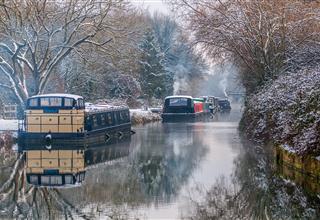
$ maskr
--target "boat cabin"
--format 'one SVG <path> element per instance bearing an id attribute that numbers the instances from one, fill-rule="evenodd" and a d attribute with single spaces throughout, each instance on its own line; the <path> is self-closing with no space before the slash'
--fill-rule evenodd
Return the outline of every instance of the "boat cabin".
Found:
<path id="1" fill-rule="evenodd" d="M 131 123 L 130 119 L 129 108 L 125 106 L 95 105 L 86 106 L 83 97 L 77 95 L 67 94 L 48 94 L 33 96 L 27 100 L 25 114 L 24 123 L 20 125 L 18 134 L 19 150 L 23 151 L 39 144 L 39 143 L 49 147 L 54 144 L 63 146 L 65 142 L 80 143 L 84 140 L 91 143 L 98 143 L 102 141 L 111 143 L 116 141 L 120 138 L 126 137 L 131 135 Z"/>
<path id="2" fill-rule="evenodd" d="M 31 133 L 77 133 L 84 131 L 84 115 L 85 107 L 83 98 L 80 96 L 69 94 L 47 94 L 45 95 L 41 95 L 33 96 L 27 100 L 25 115 L 25 128 L 26 132 Z"/>
<path id="3" fill-rule="evenodd" d="M 226 99 L 219 99 L 218 102 L 219 107 L 221 111 L 230 111 L 231 109 L 230 101 Z"/>
<path id="4" fill-rule="evenodd" d="M 194 105 L 193 100 L 191 96 L 168 96 L 170 97 L 166 97 L 164 104 L 163 113 L 194 113 Z"/>
<path id="5" fill-rule="evenodd" d="M 204 98 L 193 98 L 190 96 L 170 96 L 165 99 L 162 116 L 162 121 L 165 122 L 189 121 L 194 121 L 199 118 L 207 117 L 210 113 L 209 109 L 209 105 L 205 100 Z"/>
<path id="6" fill-rule="evenodd" d="M 66 110 L 75 109 L 79 110 L 81 109 L 85 109 L 84 100 L 81 96 L 74 95 L 70 94 L 48 94 L 44 95 L 40 95 L 34 96 L 30 98 L 27 100 L 26 109 L 29 110 L 43 110 L 44 113 L 58 113 L 60 109 L 61 110 Z"/>

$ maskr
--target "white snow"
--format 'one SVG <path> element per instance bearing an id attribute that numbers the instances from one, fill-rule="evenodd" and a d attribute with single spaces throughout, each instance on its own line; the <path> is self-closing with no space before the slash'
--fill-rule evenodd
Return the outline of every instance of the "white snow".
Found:
<path id="1" fill-rule="evenodd" d="M 290 153 L 296 153 L 296 150 L 292 148 L 292 147 L 287 144 L 282 145 L 280 146 L 285 150 Z"/>
<path id="2" fill-rule="evenodd" d="M 130 115 L 132 123 L 133 124 L 142 124 L 150 122 L 159 121 L 161 120 L 161 118 L 160 114 L 154 113 L 153 113 L 148 109 L 149 110 L 137 109 L 130 109 Z"/>
<path id="3" fill-rule="evenodd" d="M 18 120 L 10 120 L 0 119 L 0 132 L 3 131 L 17 131 L 18 129 Z"/>
<path id="4" fill-rule="evenodd" d="M 121 106 L 119 105 L 115 106 L 117 105 L 102 104 L 99 104 L 85 103 L 85 111 L 87 112 L 91 112 L 107 110 L 125 109 L 128 107 L 124 105 Z"/>

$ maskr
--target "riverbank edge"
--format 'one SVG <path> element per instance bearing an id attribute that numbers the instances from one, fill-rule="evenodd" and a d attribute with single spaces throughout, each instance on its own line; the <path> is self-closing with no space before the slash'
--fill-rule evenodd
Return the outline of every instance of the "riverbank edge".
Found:
<path id="1" fill-rule="evenodd" d="M 316 179 L 320 182 L 320 158 L 315 157 L 311 155 L 307 155 L 301 156 L 292 151 L 285 146 L 283 145 L 278 145 L 274 147 L 273 148 L 273 155 L 275 160 L 277 164 L 287 166 L 296 170 L 303 174 L 310 176 Z"/>
<path id="2" fill-rule="evenodd" d="M 131 124 L 132 126 L 141 125 L 148 124 L 146 123 L 161 122 L 162 120 L 161 115 L 157 113 L 153 113 L 149 111 L 145 111 L 131 112 L 130 110 Z"/>

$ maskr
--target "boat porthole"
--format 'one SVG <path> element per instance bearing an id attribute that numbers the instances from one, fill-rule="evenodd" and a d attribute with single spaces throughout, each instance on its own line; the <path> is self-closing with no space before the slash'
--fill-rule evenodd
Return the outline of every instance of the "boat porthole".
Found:
<path id="1" fill-rule="evenodd" d="M 45 137 L 45 148 L 49 150 L 51 150 L 52 146 L 51 147 L 52 142 L 52 138 L 51 134 L 47 134 Z"/>

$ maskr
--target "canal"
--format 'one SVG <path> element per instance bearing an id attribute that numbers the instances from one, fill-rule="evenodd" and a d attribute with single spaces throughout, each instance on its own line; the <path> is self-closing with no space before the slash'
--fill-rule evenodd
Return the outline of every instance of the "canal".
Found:
<path id="1" fill-rule="evenodd" d="M 241 117 L 241 105 L 235 105 L 230 113 L 219 114 L 212 120 L 208 122 L 163 124 L 154 123 L 132 128 L 136 132 L 130 140 L 111 147 L 115 149 L 120 149 L 118 154 L 105 162 L 89 166 L 86 171 L 85 181 L 76 187 L 50 188 L 43 187 L 34 189 L 32 195 L 37 201 L 30 204 L 25 196 L 18 200 L 13 196 L 11 202 L 5 196 L 0 197 L 0 217 L 29 218 L 45 219 L 49 216 L 53 219 L 57 218 L 92 219 L 272 219 L 319 218 L 319 209 L 318 182 L 311 180 L 304 184 L 296 180 L 297 174 L 290 174 L 285 169 L 277 167 L 273 162 L 272 153 L 264 148 L 253 145 L 239 137 L 238 124 Z M 92 152 L 92 157 L 99 157 L 99 153 Z"/>

